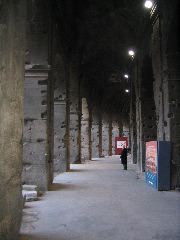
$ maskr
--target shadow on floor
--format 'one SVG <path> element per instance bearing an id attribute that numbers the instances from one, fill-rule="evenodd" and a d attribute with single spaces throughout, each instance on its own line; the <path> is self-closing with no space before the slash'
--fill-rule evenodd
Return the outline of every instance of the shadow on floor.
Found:
<path id="1" fill-rule="evenodd" d="M 88 170 L 82 169 L 71 169 L 67 172 L 78 172 L 76 173 L 81 172 L 86 172 Z"/>
<path id="2" fill-rule="evenodd" d="M 66 183 L 68 184 L 57 183 L 53 183 L 50 187 L 49 191 L 55 191 L 66 190 L 70 191 L 69 190 L 73 191 L 74 190 L 81 190 L 82 188 L 82 186 L 74 185 L 75 184 L 70 184 Z"/>
<path id="3" fill-rule="evenodd" d="M 67 239 L 59 237 L 61 236 L 55 237 L 51 237 L 50 239 L 50 237 L 39 234 L 35 236 L 36 235 L 26 234 L 20 234 L 19 238 L 17 239 L 20 240 L 51 240 L 49 239 L 54 240 L 69 240 Z"/>

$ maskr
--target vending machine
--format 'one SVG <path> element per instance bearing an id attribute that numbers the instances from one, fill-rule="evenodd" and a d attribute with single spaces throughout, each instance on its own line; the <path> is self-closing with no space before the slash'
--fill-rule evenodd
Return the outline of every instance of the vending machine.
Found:
<path id="1" fill-rule="evenodd" d="M 146 183 L 151 186 L 160 191 L 165 191 L 170 190 L 170 167 L 171 147 L 170 142 L 164 141 L 152 141 L 146 143 Z"/>

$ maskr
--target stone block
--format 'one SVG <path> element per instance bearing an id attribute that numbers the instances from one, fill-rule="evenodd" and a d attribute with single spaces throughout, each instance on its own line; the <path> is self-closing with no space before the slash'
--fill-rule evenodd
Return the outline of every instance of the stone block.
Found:
<path id="1" fill-rule="evenodd" d="M 24 199 L 25 197 L 26 201 L 37 201 L 38 200 L 38 196 L 37 191 L 29 191 L 23 190 L 22 193 Z"/>
<path id="2" fill-rule="evenodd" d="M 41 95 L 40 88 L 38 88 L 37 81 L 33 80 L 34 81 L 26 80 L 25 79 L 24 97 L 24 118 L 26 119 L 30 118 L 35 119 L 40 119 L 41 117 L 40 113 L 41 105 Z M 36 85 L 34 87 L 34 85 L 36 81 Z"/>
<path id="3" fill-rule="evenodd" d="M 35 185 L 25 185 L 25 183 L 22 187 L 23 190 L 26 191 L 37 191 L 38 193 L 38 187 Z"/>
<path id="4" fill-rule="evenodd" d="M 22 176 L 22 180 L 23 184 L 30 185 L 37 185 L 39 190 L 42 191 L 46 191 L 48 188 L 48 170 L 46 165 L 34 165 L 24 164 L 23 169 Z"/>
<path id="5" fill-rule="evenodd" d="M 46 163 L 46 144 L 44 143 L 30 143 L 26 142 L 28 143 L 24 143 L 23 152 L 23 162 L 24 164 L 35 165 L 45 165 Z"/>
<path id="6" fill-rule="evenodd" d="M 26 121 L 26 123 L 24 125 L 24 137 L 23 137 L 25 142 L 37 142 L 41 140 L 41 142 L 44 142 L 47 137 L 46 129 L 47 127 L 47 121 L 45 120 L 35 120 L 31 121 Z"/>

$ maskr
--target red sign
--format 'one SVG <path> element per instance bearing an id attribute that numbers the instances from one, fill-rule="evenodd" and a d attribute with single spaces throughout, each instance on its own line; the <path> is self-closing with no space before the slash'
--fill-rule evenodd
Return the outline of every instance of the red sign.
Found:
<path id="1" fill-rule="evenodd" d="M 128 138 L 126 137 L 116 137 L 115 140 L 115 154 L 117 155 L 121 155 L 121 153 L 124 147 L 126 147 L 127 149 L 128 143 Z"/>
<path id="2" fill-rule="evenodd" d="M 146 171 L 151 172 L 154 174 L 158 173 L 157 172 L 157 142 L 155 141 L 150 141 L 152 142 L 147 142 L 146 145 Z"/>

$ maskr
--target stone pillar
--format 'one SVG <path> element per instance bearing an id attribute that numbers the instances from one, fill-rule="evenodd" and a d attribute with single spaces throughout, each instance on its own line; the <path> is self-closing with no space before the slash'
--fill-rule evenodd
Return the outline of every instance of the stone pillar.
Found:
<path id="1" fill-rule="evenodd" d="M 171 138 L 170 139 L 172 143 L 172 147 L 171 174 L 172 179 L 171 180 L 171 185 L 173 189 L 176 188 L 180 189 L 180 93 L 179 95 L 180 89 L 180 50 L 179 52 L 169 53 L 168 56 L 168 62 L 169 72 L 168 76 L 169 94 L 169 113 L 171 134 Z"/>
<path id="2" fill-rule="evenodd" d="M 152 41 L 152 59 L 154 76 L 155 80 L 154 87 L 154 97 L 156 106 L 157 126 L 157 136 L 158 140 L 167 140 L 169 133 L 165 135 L 165 130 L 166 132 L 168 131 L 164 129 L 169 126 L 169 119 L 167 119 L 166 126 L 164 125 L 165 119 L 165 114 L 164 107 L 166 103 L 168 107 L 168 103 L 169 102 L 165 102 L 165 91 L 164 86 L 165 88 L 165 83 L 162 76 L 162 65 L 163 65 L 162 61 L 162 57 L 160 31 L 160 22 L 158 18 L 153 28 Z M 166 100 L 167 101 L 167 97 Z"/>
<path id="3" fill-rule="evenodd" d="M 136 107 L 135 102 L 136 104 L 136 99 L 134 85 L 135 84 L 131 83 L 132 84 L 131 89 L 131 94 L 130 117 L 130 132 L 131 144 L 130 149 L 131 147 L 131 153 L 132 161 L 135 165 L 137 162 L 137 133 L 136 116 Z"/>
<path id="4" fill-rule="evenodd" d="M 180 153 L 179 149 L 180 145 L 179 122 L 180 124 L 179 105 L 179 93 L 180 83 L 179 61 L 180 57 L 179 36 L 177 35 L 179 28 L 179 12 L 180 6 L 179 1 L 174 1 L 172 5 L 172 3 L 160 0 L 159 4 L 159 8 L 158 17 L 153 27 L 152 40 L 152 47 L 153 69 L 155 80 L 154 88 L 155 92 L 155 97 L 157 120 L 157 136 L 159 140 L 164 140 L 171 141 L 172 150 L 171 167 L 171 186 L 173 189 L 177 187 L 178 189 L 180 186 Z"/>
<path id="5" fill-rule="evenodd" d="M 80 108 L 79 103 L 80 105 L 79 97 L 80 99 L 80 89 L 78 72 L 78 68 L 77 61 L 76 57 L 73 57 L 69 64 L 69 80 L 68 87 L 68 100 L 69 108 L 67 114 L 68 114 L 69 122 L 67 126 L 69 130 L 68 129 L 69 135 L 69 144 L 68 148 L 69 154 L 69 161 L 72 163 L 81 163 L 80 156 L 80 146 L 81 142 L 80 135 L 80 114 L 81 116 Z"/>
<path id="6" fill-rule="evenodd" d="M 48 154 L 48 148 L 47 150 L 48 142 L 47 128 L 48 123 L 47 116 L 48 109 L 47 105 L 48 101 L 48 75 L 49 69 L 30 69 L 26 70 L 25 79 L 25 85 L 24 108 L 24 135 L 23 158 L 23 171 L 22 180 L 24 184 L 34 184 L 38 186 L 42 191 L 46 191 L 48 189 L 49 179 Z"/>
<path id="7" fill-rule="evenodd" d="M 87 100 L 86 98 L 82 98 L 82 109 L 81 126 L 81 162 L 85 162 L 85 160 L 90 160 L 89 157 L 90 157 L 89 155 L 90 151 L 89 153 L 90 144 L 89 139 L 90 141 L 89 134 L 89 110 Z"/>
<path id="8" fill-rule="evenodd" d="M 51 51 L 50 38 L 50 24 L 48 18 L 50 12 L 47 3 L 41 0 L 42 1 L 28 1 L 28 13 L 27 32 L 26 55 L 25 93 L 24 98 L 24 136 L 23 159 L 23 169 L 22 182 L 28 184 L 36 184 L 43 191 L 47 190 L 49 185 L 53 179 L 53 135 L 53 103 L 54 105 L 53 96 L 53 81 L 51 69 L 49 65 L 51 61 L 49 52 Z"/>
<path id="9" fill-rule="evenodd" d="M 0 239 L 15 240 L 17 237 L 21 221 L 22 205 L 21 181 L 22 163 L 22 144 L 23 122 L 23 90 L 24 70 L 25 36 L 26 5 L 26 0 L 21 0 L 13 1 L 8 0 L 0 2 L 0 60 L 0 157 L 0 233 Z"/>
<path id="10" fill-rule="evenodd" d="M 67 162 L 67 167 L 66 171 L 69 171 L 70 169 L 70 86 L 69 88 L 70 83 L 69 79 L 70 73 L 69 65 L 66 60 L 65 65 L 65 75 L 66 91 L 66 117 L 65 121 L 66 127 L 65 140 L 64 138 L 65 143 L 66 155 L 65 154 Z"/>
<path id="11" fill-rule="evenodd" d="M 136 88 L 136 106 L 137 140 L 137 156 L 138 170 L 143 171 L 145 171 L 145 156 L 146 142 L 149 141 L 153 141 L 157 139 L 156 135 L 157 127 L 156 129 L 156 124 L 155 103 L 153 97 L 153 80 L 152 65 L 152 61 L 150 57 L 149 56 L 142 53 L 139 57 L 136 71 L 136 78 L 135 82 Z"/>
<path id="12" fill-rule="evenodd" d="M 66 131 L 66 92 L 65 71 L 65 65 L 63 57 L 61 53 L 55 53 L 54 59 L 55 63 L 53 74 L 55 83 L 54 100 L 54 170 L 55 174 L 61 173 L 66 171 L 67 169 L 66 148 L 66 143 L 65 139 Z"/>
<path id="13" fill-rule="evenodd" d="M 48 176 L 48 187 L 53 183 L 54 175 L 54 80 L 52 76 L 52 68 L 48 77 L 47 94 L 47 147 L 46 145 L 47 153 L 46 161 L 47 163 L 48 173 L 47 178 Z"/>
<path id="14" fill-rule="evenodd" d="M 136 100 L 136 119 L 137 135 L 137 166 L 139 171 L 143 171 L 142 158 L 141 151 L 142 153 L 141 146 L 142 148 L 141 138 L 142 134 L 141 115 L 141 101 L 139 97 L 137 97 Z"/>
<path id="15" fill-rule="evenodd" d="M 142 65 L 140 65 L 142 60 L 140 60 L 140 57 L 139 55 L 135 62 L 134 67 L 135 75 L 134 79 L 135 89 L 135 104 L 136 114 L 135 112 L 136 120 L 136 129 L 137 133 L 136 137 L 137 149 L 137 170 L 139 171 L 143 171 L 142 154 L 142 142 L 141 144 L 142 138 L 142 126 L 141 121 L 142 123 L 141 101 L 141 72 L 140 72 Z M 138 54 L 140 55 L 140 53 Z"/>
<path id="16" fill-rule="evenodd" d="M 104 113 L 102 116 L 103 116 L 102 119 L 102 156 L 108 156 L 109 154 L 109 119 L 108 115 Z"/>
<path id="17" fill-rule="evenodd" d="M 98 122 L 99 128 L 99 157 L 103 157 L 103 147 L 102 132 L 102 113 L 99 113 L 99 124 Z"/>
<path id="18" fill-rule="evenodd" d="M 110 115 L 109 118 L 109 151 L 108 155 L 111 156 L 112 156 L 112 147 L 113 145 L 112 140 L 113 142 L 112 135 L 113 128 L 112 123 L 112 115 Z"/>
<path id="19" fill-rule="evenodd" d="M 89 135 L 88 133 L 89 137 L 89 160 L 92 160 L 92 107 L 89 107 L 89 127 L 88 131 L 89 129 Z"/>
<path id="20" fill-rule="evenodd" d="M 92 126 L 91 130 L 92 140 L 92 158 L 98 158 L 99 156 L 99 114 L 98 109 L 93 106 L 92 111 Z"/>
<path id="21" fill-rule="evenodd" d="M 120 119 L 118 121 L 119 135 L 120 136 L 124 135 L 123 134 L 123 125 L 122 116 L 120 116 Z"/>
<path id="22" fill-rule="evenodd" d="M 116 148 L 115 143 L 115 138 L 118 137 L 119 137 L 119 128 L 118 121 L 117 121 L 113 119 L 112 126 L 112 155 L 115 155 L 115 146 Z"/>

